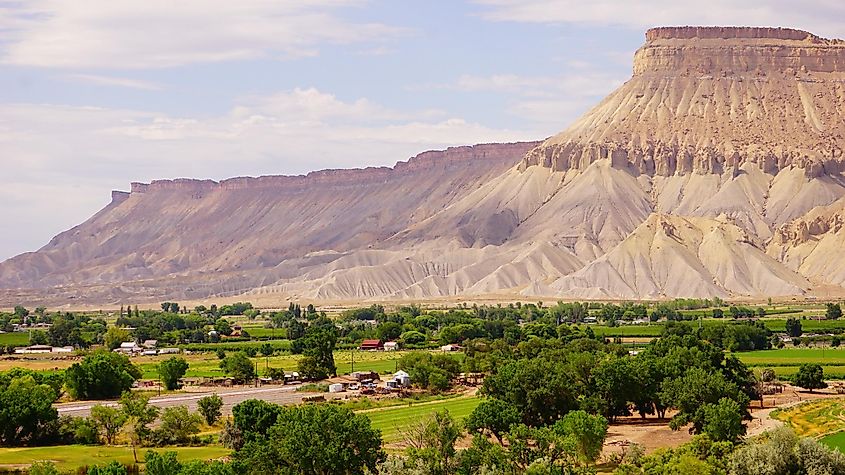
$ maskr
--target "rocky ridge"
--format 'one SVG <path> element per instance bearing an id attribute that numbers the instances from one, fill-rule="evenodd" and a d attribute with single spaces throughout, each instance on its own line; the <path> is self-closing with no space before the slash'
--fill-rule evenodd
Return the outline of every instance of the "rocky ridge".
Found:
<path id="1" fill-rule="evenodd" d="M 395 299 L 410 300 L 479 296 L 624 299 L 683 297 L 732 297 L 801 296 L 822 288 L 845 290 L 845 261 L 836 258 L 845 247 L 845 43 L 789 28 L 668 27 L 648 30 L 645 44 L 635 53 L 632 77 L 564 131 L 540 143 L 479 145 L 425 153 L 392 167 L 322 171 L 294 177 L 278 176 L 222 180 L 165 180 L 133 185 L 130 193 L 114 192 L 111 204 L 83 224 L 58 236 L 40 251 L 19 256 L 0 265 L 0 299 L 10 303 L 69 299 L 118 303 L 130 299 L 195 299 L 234 295 L 280 302 L 288 299 L 352 301 Z"/>

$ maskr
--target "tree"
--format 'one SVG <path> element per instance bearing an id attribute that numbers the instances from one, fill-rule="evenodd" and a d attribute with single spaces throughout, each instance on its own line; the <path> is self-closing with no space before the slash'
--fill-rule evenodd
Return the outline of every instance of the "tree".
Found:
<path id="1" fill-rule="evenodd" d="M 510 404 L 520 413 L 522 422 L 531 426 L 539 426 L 552 424 L 569 411 L 577 408 L 575 381 L 564 365 L 541 358 L 533 358 L 510 361 L 502 365 L 497 372 L 485 378 L 482 390 L 484 395 L 502 400 Z"/>
<path id="2" fill-rule="evenodd" d="M 282 407 L 278 405 L 272 404 L 261 400 L 251 399 L 236 405 L 233 409 L 234 429 L 239 432 L 238 437 L 245 443 L 260 439 L 265 437 L 272 426 L 277 422 L 279 415 L 282 411 Z M 237 443 L 233 448 L 238 449 Z"/>
<path id="3" fill-rule="evenodd" d="M 409 459 L 413 462 L 421 462 L 426 466 L 427 472 L 433 475 L 446 475 L 454 473 L 453 464 L 456 453 L 455 444 L 461 434 L 461 431 L 448 411 L 438 411 L 410 426 L 405 435 L 408 446 Z"/>
<path id="4" fill-rule="evenodd" d="M 184 358 L 174 356 L 164 361 L 159 364 L 159 375 L 167 390 L 173 390 L 179 388 L 179 381 L 185 374 L 189 366 Z"/>
<path id="5" fill-rule="evenodd" d="M 717 404 L 723 397 L 736 401 L 741 411 L 740 417 L 745 417 L 749 401 L 749 397 L 733 382 L 727 380 L 722 372 L 709 370 L 701 367 L 693 367 L 685 372 L 682 376 L 663 382 L 660 397 L 668 406 L 676 408 L 679 412 L 671 419 L 670 426 L 674 431 L 689 423 L 693 423 L 692 432 L 701 433 L 704 429 L 707 413 L 705 409 L 708 404 Z"/>
<path id="6" fill-rule="evenodd" d="M 347 409 L 331 405 L 309 405 L 280 408 L 277 420 L 264 437 L 253 439 L 236 452 L 235 457 L 249 474 L 281 473 L 362 475 L 366 473 L 377 473 L 377 465 L 385 459 L 380 432 L 372 428 L 369 418 L 363 415 L 358 415 Z"/>
<path id="7" fill-rule="evenodd" d="M 578 410 L 567 414 L 553 426 L 553 431 L 567 440 L 567 445 L 574 447 L 578 460 L 587 463 L 594 463 L 601 454 L 604 441 L 607 435 L 608 425 L 608 420 L 599 415 L 591 415 L 582 410 Z"/>
<path id="8" fill-rule="evenodd" d="M 715 404 L 708 404 L 703 407 L 703 422 L 702 433 L 706 434 L 713 440 L 718 442 L 722 441 L 735 442 L 746 433 L 746 429 L 742 421 L 742 416 L 744 409 L 734 400 L 727 398 L 722 398 Z"/>
<path id="9" fill-rule="evenodd" d="M 826 306 L 826 319 L 838 319 L 842 317 L 842 312 L 841 307 L 839 303 L 834 304 L 829 302 Z"/>
<path id="10" fill-rule="evenodd" d="M 164 408 L 161 414 L 160 421 L 160 426 L 155 430 L 154 435 L 155 440 L 160 444 L 183 444 L 189 441 L 191 437 L 199 432 L 202 421 L 202 417 L 198 414 L 189 412 L 186 406 L 177 406 Z"/>
<path id="11" fill-rule="evenodd" d="M 402 333 L 402 327 L 398 322 L 387 321 L 389 322 L 384 322 L 378 325 L 376 329 L 376 334 L 378 338 L 383 341 L 389 341 L 397 339 Z"/>
<path id="12" fill-rule="evenodd" d="M 215 322 L 214 328 L 219 334 L 228 336 L 232 334 L 232 328 L 229 322 L 225 319 L 221 318 Z"/>
<path id="13" fill-rule="evenodd" d="M 47 426 L 58 419 L 58 414 L 52 404 L 56 396 L 55 390 L 46 384 L 38 384 L 32 376 L 24 376 L 11 380 L 7 387 L 0 386 L 0 445 L 25 445 L 36 441 L 43 436 Z"/>
<path id="14" fill-rule="evenodd" d="M 120 347 L 121 343 L 126 342 L 131 340 L 131 336 L 128 330 L 115 326 L 113 326 L 108 328 L 103 337 L 104 344 L 110 351 Z"/>
<path id="15" fill-rule="evenodd" d="M 520 414 L 513 406 L 503 401 L 493 398 L 488 398 L 481 401 L 469 416 L 465 423 L 469 431 L 482 433 L 487 431 L 494 435 L 501 445 L 503 441 L 502 436 L 509 430 L 512 425 L 520 422 Z"/>
<path id="16" fill-rule="evenodd" d="M 793 338 L 800 337 L 802 334 L 802 328 L 801 321 L 796 318 L 788 318 L 786 321 L 786 331 L 789 336 Z"/>
<path id="17" fill-rule="evenodd" d="M 136 463 L 138 462 L 136 447 L 142 444 L 150 438 L 152 432 L 149 426 L 157 418 L 159 410 L 156 407 L 149 405 L 149 398 L 145 396 L 129 391 L 125 391 L 120 398 L 120 403 L 122 410 L 128 419 L 126 425 L 127 433 L 133 449 L 133 456 Z"/>
<path id="18" fill-rule="evenodd" d="M 298 362 L 297 368 L 300 375 L 309 380 L 321 380 L 329 377 L 328 370 L 325 368 L 319 365 L 316 358 L 312 356 L 303 356 Z"/>
<path id="19" fill-rule="evenodd" d="M 103 439 L 107 446 L 114 444 L 117 436 L 125 424 L 127 419 L 126 414 L 120 409 L 102 405 L 96 405 L 91 408 L 91 418 L 97 430 L 98 435 Z"/>
<path id="20" fill-rule="evenodd" d="M 418 331 L 413 330 L 402 333 L 400 339 L 404 345 L 416 345 L 422 343 L 426 341 L 426 336 L 422 333 Z"/>
<path id="21" fill-rule="evenodd" d="M 763 382 L 772 382 L 776 380 L 777 379 L 775 371 L 771 368 L 767 368 L 763 369 L 760 376 L 760 380 Z"/>
<path id="22" fill-rule="evenodd" d="M 252 380 L 256 377 L 255 368 L 249 357 L 243 352 L 238 352 L 227 355 L 220 361 L 220 367 L 226 374 L 230 376 L 236 381 L 246 383 Z"/>
<path id="23" fill-rule="evenodd" d="M 80 363 L 73 364 L 65 373 L 66 383 L 69 393 L 76 399 L 105 399 L 114 398 L 131 388 L 134 382 L 142 376 L 141 371 L 129 361 L 128 357 L 122 354 L 105 351 L 98 351 L 84 357 Z"/>
<path id="24" fill-rule="evenodd" d="M 816 389 L 822 389 L 828 387 L 824 380 L 823 368 L 819 364 L 811 363 L 807 363 L 800 366 L 795 378 L 795 384 L 800 387 L 807 389 L 811 392 Z"/>
<path id="25" fill-rule="evenodd" d="M 334 351 L 337 340 L 337 329 L 332 321 L 325 317 L 320 317 L 309 325 L 305 333 L 303 345 L 303 355 L 313 357 L 317 367 L 322 369 L 327 375 L 336 376 L 337 372 L 334 360 Z"/>
<path id="26" fill-rule="evenodd" d="M 198 410 L 206 422 L 209 426 L 213 425 L 222 415 L 221 409 L 223 405 L 223 400 L 218 394 L 213 394 L 202 398 L 197 401 Z"/>

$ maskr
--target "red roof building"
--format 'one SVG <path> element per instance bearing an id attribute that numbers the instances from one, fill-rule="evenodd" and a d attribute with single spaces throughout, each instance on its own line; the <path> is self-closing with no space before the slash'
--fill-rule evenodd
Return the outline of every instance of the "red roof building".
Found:
<path id="1" fill-rule="evenodd" d="M 375 351 L 383 348 L 383 343 L 379 340 L 371 339 L 373 340 L 363 340 L 363 341 L 359 348 L 361 350 Z"/>

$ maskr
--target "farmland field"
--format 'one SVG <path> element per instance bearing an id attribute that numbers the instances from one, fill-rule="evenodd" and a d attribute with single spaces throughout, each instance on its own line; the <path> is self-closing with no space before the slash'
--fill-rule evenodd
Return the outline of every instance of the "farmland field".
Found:
<path id="1" fill-rule="evenodd" d="M 818 440 L 822 443 L 832 448 L 837 449 L 841 452 L 845 453 L 845 431 L 840 431 L 823 437 Z"/>
<path id="2" fill-rule="evenodd" d="M 477 396 L 450 399 L 428 403 L 422 403 L 414 405 L 384 409 L 378 409 L 360 412 L 370 418 L 373 427 L 382 431 L 382 435 L 386 443 L 394 443 L 403 439 L 403 429 L 412 423 L 436 411 L 447 410 L 457 421 L 461 421 L 470 414 L 480 401 Z"/>
<path id="3" fill-rule="evenodd" d="M 803 403 L 785 410 L 771 413 L 773 417 L 786 423 L 793 428 L 798 436 L 817 437 L 838 432 L 845 429 L 845 398 L 815 400 Z"/>
<path id="4" fill-rule="evenodd" d="M 0 346 L 4 347 L 15 346 L 13 347 L 26 346 L 29 344 L 29 334 L 26 332 L 9 332 L 5 333 L 0 333 Z"/>
<path id="5" fill-rule="evenodd" d="M 742 352 L 734 353 L 734 355 L 748 366 L 798 366 L 804 363 L 817 363 L 822 365 L 835 366 L 845 366 L 845 349 L 839 348 L 783 348 L 785 349 L 764 350 L 748 352 Z"/>
<path id="6" fill-rule="evenodd" d="M 0 466 L 13 466 L 27 465 L 40 460 L 50 460 L 61 470 L 74 470 L 78 467 L 87 465 L 106 464 L 113 460 L 126 464 L 134 463 L 131 446 L 100 446 L 66 445 L 58 446 L 23 448 L 0 448 Z M 161 448 L 154 449 L 159 452 L 172 451 L 177 452 L 179 460 L 183 461 L 216 459 L 228 455 L 231 450 L 218 446 L 206 447 L 183 447 Z M 146 449 L 139 449 L 139 459 L 146 453 Z"/>

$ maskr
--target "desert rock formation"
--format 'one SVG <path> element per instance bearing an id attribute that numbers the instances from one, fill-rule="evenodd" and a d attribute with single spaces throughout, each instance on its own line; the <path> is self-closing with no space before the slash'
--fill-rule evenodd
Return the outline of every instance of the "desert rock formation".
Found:
<path id="1" fill-rule="evenodd" d="M 56 237 L 43 249 L 0 263 L 0 300 L 42 300 L 44 295 L 102 302 L 174 299 L 247 294 L 318 300 L 421 299 L 468 295 L 629 299 L 702 296 L 778 296 L 810 294 L 816 287 L 845 287 L 845 260 L 837 258 L 845 248 L 845 41 L 824 39 L 800 30 L 775 28 L 675 27 L 648 30 L 645 44 L 635 54 L 632 78 L 560 134 L 536 144 L 479 145 L 425 153 L 391 168 L 322 171 L 299 177 L 237 178 L 223 181 L 175 180 L 132 185 L 130 193 L 113 193 L 112 203 L 85 223 Z"/>

